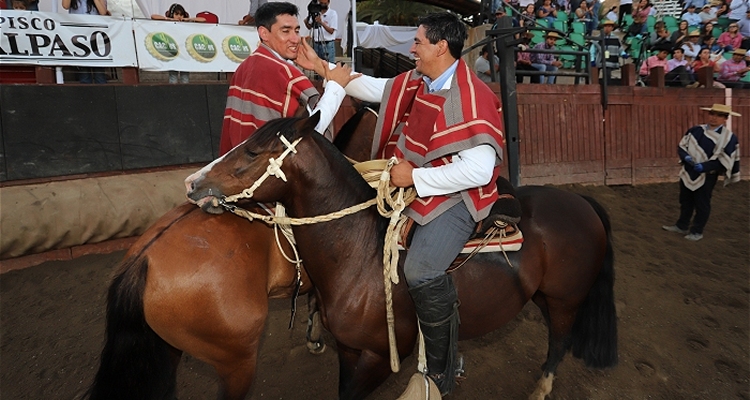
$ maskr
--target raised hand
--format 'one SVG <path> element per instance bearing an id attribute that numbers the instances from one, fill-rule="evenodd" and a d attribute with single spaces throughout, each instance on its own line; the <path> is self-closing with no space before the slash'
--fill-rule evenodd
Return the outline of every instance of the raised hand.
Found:
<path id="1" fill-rule="evenodd" d="M 342 63 L 338 65 L 332 69 L 328 69 L 328 62 L 321 60 L 321 66 L 325 66 L 326 71 L 320 75 L 324 76 L 326 80 L 335 82 L 344 87 L 352 80 L 357 78 L 361 76 L 361 74 L 352 74 L 352 70 L 350 66 Z"/>
<path id="2" fill-rule="evenodd" d="M 322 61 L 315 52 L 313 48 L 309 45 L 303 37 L 298 48 L 298 53 L 295 62 L 302 68 L 315 71 L 319 75 L 324 76 L 327 69 L 327 62 L 325 70 L 323 68 L 321 62 Z"/>

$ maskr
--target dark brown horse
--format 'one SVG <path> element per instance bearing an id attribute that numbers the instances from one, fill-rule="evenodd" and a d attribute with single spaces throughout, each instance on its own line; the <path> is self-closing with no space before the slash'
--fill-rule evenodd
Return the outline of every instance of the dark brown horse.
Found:
<path id="1" fill-rule="evenodd" d="M 509 255 L 511 265 L 498 253 L 479 253 L 453 275 L 460 301 L 460 339 L 470 339 L 495 330 L 513 318 L 530 299 L 540 308 L 549 328 L 548 354 L 538 386 L 532 396 L 541 399 L 551 391 L 553 374 L 568 349 L 590 367 L 609 367 L 617 363 L 617 334 L 613 291 L 614 271 L 609 220 L 603 208 L 592 199 L 547 187 L 523 187 L 516 192 L 524 210 L 520 226 L 526 238 L 522 250 Z M 361 399 L 369 394 L 390 375 L 389 352 L 384 304 L 382 261 L 386 220 L 372 208 L 334 221 L 293 227 L 298 247 L 321 303 L 323 322 L 336 339 L 340 365 L 339 395 L 341 399 Z M 264 202 L 281 201 L 291 217 L 311 217 L 337 211 L 372 199 L 376 194 L 333 146 L 313 131 L 317 117 L 305 119 L 283 119 L 270 122 L 217 163 L 200 171 L 190 183 L 189 197 L 211 212 L 222 212 L 214 206 L 214 198 L 235 194 L 252 185 L 266 170 L 269 158 L 277 158 L 285 149 L 281 135 L 290 143 L 301 138 L 294 152 L 285 157 L 282 168 L 287 180 L 269 178 L 255 190 L 253 199 Z M 406 286 L 403 282 L 395 287 L 393 296 L 398 352 L 402 359 L 412 353 L 417 335 L 415 312 Z"/>
<path id="2" fill-rule="evenodd" d="M 290 298 L 295 290 L 296 272 L 295 265 L 286 260 L 277 246 L 273 229 L 261 222 L 251 222 L 230 214 L 208 215 L 192 204 L 182 204 L 164 215 L 145 232 L 130 249 L 116 271 L 108 295 L 106 340 L 97 374 L 88 394 L 91 399 L 161 399 L 174 399 L 176 370 L 183 351 L 215 367 L 220 379 L 220 399 L 244 399 L 254 379 L 260 339 L 268 312 L 268 298 Z M 358 145 L 348 139 L 372 136 L 371 132 L 354 133 L 357 128 L 371 130 L 374 125 L 374 116 L 362 109 L 341 128 L 340 141 L 356 149 Z M 314 353 L 322 350 L 318 328 L 308 325 L 308 348 Z M 303 268 L 301 293 L 309 292 L 312 287 Z M 280 237 L 286 255 L 293 257 L 293 252 L 284 238 Z M 314 296 L 309 299 L 311 318 L 315 318 Z"/>

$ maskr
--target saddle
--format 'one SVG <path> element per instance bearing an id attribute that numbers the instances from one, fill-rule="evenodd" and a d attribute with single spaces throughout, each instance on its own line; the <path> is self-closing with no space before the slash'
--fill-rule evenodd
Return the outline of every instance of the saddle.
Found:
<path id="1" fill-rule="evenodd" d="M 446 272 L 450 273 L 464 263 L 467 258 L 477 253 L 518 251 L 522 248 L 523 236 L 517 224 L 521 219 L 521 209 L 520 202 L 516 199 L 514 187 L 504 177 L 499 177 L 497 182 L 499 197 L 492 207 L 489 215 L 483 220 L 478 222 L 473 233 L 457 258 L 453 262 Z M 399 249 L 408 250 L 416 227 L 413 219 L 409 218 L 403 226 L 399 235 Z"/>

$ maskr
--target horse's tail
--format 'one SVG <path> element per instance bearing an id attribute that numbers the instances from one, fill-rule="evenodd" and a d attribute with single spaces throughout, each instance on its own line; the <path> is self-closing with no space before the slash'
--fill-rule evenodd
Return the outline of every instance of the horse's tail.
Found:
<path id="1" fill-rule="evenodd" d="M 149 261 L 144 257 L 133 256 L 124 261 L 114 278 L 108 292 L 106 326 L 106 342 L 101 354 L 100 365 L 92 385 L 84 397 L 93 400 L 118 400 L 135 399 L 150 400 L 175 399 L 176 364 L 171 358 L 169 345 L 148 326 L 145 320 L 143 304 L 143 298 Z"/>
<path id="2" fill-rule="evenodd" d="M 572 347 L 573 356 L 584 360 L 586 366 L 596 368 L 603 368 L 615 366 L 618 360 L 617 347 L 617 320 L 614 299 L 614 259 L 610 221 L 606 210 L 591 197 L 582 196 L 590 203 L 603 223 L 606 234 L 606 251 L 602 267 L 596 280 L 589 292 L 587 297 L 579 309 L 573 328 Z"/>

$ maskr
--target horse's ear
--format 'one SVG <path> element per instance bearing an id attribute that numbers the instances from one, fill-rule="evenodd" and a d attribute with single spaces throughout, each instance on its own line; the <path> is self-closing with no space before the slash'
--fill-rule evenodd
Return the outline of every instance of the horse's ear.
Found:
<path id="1" fill-rule="evenodd" d="M 319 122 L 320 121 L 321 113 L 322 112 L 318 111 L 311 116 L 305 120 L 304 127 L 304 131 L 311 131 L 315 129 Z"/>

